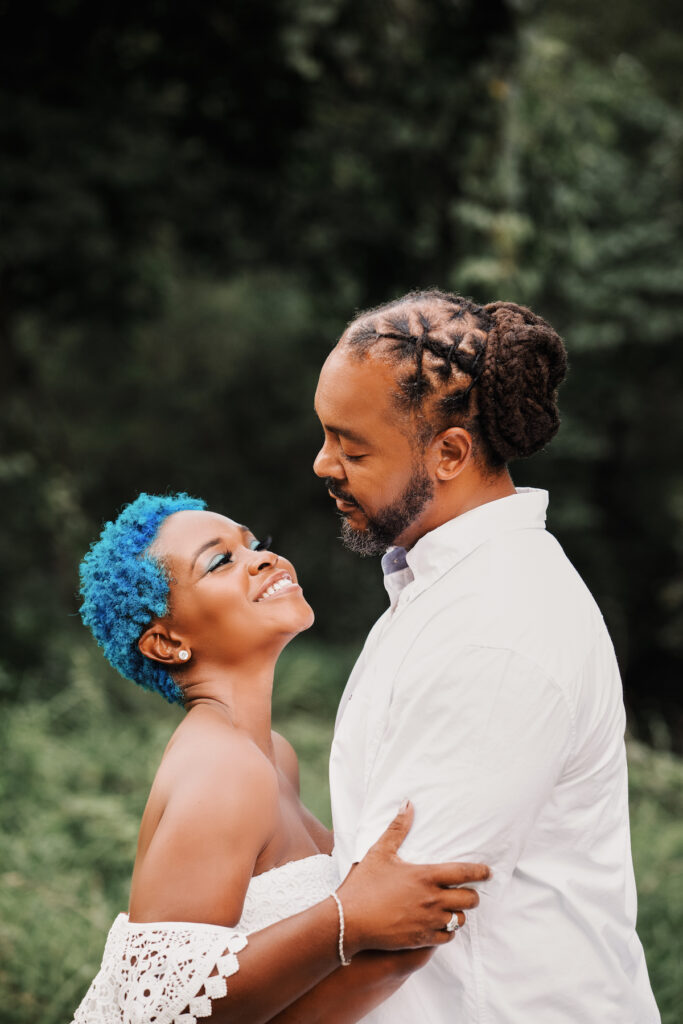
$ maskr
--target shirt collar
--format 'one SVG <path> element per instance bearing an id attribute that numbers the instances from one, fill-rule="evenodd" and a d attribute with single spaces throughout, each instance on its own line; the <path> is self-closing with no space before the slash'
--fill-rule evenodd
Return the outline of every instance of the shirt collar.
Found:
<path id="1" fill-rule="evenodd" d="M 532 488 L 517 488 L 515 494 L 483 504 L 450 520 L 421 537 L 409 552 L 399 547 L 390 548 L 382 559 L 385 585 L 393 608 L 402 589 L 409 583 L 417 581 L 420 592 L 482 544 L 504 532 L 523 529 L 545 529 L 548 491 Z"/>
<path id="2" fill-rule="evenodd" d="M 389 548 L 386 553 L 382 556 L 381 563 L 382 569 L 385 577 L 389 576 L 396 572 L 399 572 L 408 567 L 406 548 L 395 546 Z"/>
<path id="3" fill-rule="evenodd" d="M 407 584 L 413 582 L 414 578 L 413 573 L 408 565 L 406 550 L 402 547 L 396 546 L 388 549 L 381 561 L 382 568 L 384 575 L 384 585 L 390 599 L 391 609 L 395 607 L 401 592 Z"/>

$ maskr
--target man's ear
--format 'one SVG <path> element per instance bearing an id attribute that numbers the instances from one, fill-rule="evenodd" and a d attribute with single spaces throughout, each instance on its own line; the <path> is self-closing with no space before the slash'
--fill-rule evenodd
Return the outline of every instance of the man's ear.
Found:
<path id="1" fill-rule="evenodd" d="M 473 444 L 471 434 L 465 429 L 461 427 L 450 427 L 438 435 L 434 440 L 437 462 L 435 473 L 438 479 L 445 482 L 455 479 L 465 468 L 471 460 L 473 452 Z"/>
<path id="2" fill-rule="evenodd" d="M 161 622 L 157 620 L 143 633 L 138 642 L 138 648 L 144 656 L 158 662 L 168 665 L 181 665 L 188 659 L 188 654 L 181 658 L 181 651 L 187 652 L 188 648 L 179 636 L 170 630 Z"/>

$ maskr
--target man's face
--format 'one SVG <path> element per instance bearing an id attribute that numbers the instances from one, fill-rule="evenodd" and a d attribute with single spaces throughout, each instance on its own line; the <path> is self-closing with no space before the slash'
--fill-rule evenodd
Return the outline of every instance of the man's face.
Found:
<path id="1" fill-rule="evenodd" d="M 433 495 L 433 484 L 425 466 L 419 446 L 409 435 L 409 421 L 396 409 L 394 396 L 397 389 L 394 366 L 371 353 L 359 359 L 340 345 L 329 356 L 321 371 L 314 407 L 324 429 L 324 443 L 314 462 L 314 473 L 324 479 L 342 517 L 342 539 L 351 550 L 366 555 L 382 553 L 395 542 L 409 547 L 421 534 L 419 527 L 420 517 Z"/>

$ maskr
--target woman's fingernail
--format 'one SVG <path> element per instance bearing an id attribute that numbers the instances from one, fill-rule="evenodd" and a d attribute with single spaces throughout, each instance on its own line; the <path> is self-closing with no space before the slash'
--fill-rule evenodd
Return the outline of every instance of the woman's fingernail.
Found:
<path id="1" fill-rule="evenodd" d="M 405 812 L 408 806 L 409 802 L 408 798 L 404 798 L 399 808 L 399 813 L 401 813 Z"/>

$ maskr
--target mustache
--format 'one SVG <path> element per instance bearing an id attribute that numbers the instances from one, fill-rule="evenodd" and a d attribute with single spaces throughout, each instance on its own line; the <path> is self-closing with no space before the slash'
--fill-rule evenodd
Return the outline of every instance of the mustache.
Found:
<path id="1" fill-rule="evenodd" d="M 324 483 L 329 492 L 333 494 L 334 496 L 347 503 L 358 507 L 358 504 L 354 498 L 349 494 L 341 489 L 333 479 L 329 478 L 325 478 Z"/>

